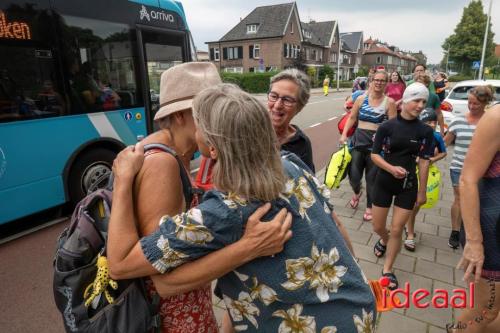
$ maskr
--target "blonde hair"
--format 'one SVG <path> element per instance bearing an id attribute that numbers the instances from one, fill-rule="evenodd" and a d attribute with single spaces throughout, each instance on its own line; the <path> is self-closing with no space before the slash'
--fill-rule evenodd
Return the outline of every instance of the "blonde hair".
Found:
<path id="1" fill-rule="evenodd" d="M 417 82 L 423 83 L 426 87 L 430 87 L 429 86 L 432 80 L 430 75 L 426 73 L 422 73 L 417 76 L 415 80 Z"/>
<path id="2" fill-rule="evenodd" d="M 222 84 L 205 89 L 196 96 L 193 102 L 193 116 L 198 129 L 209 144 L 217 149 L 217 162 L 214 168 L 214 183 L 221 190 L 240 195 L 247 199 L 256 199 L 267 201 L 277 198 L 284 188 L 285 177 L 279 152 L 279 144 L 266 107 L 255 98 L 232 84 Z"/>
<path id="3" fill-rule="evenodd" d="M 476 97 L 479 102 L 483 104 L 487 104 L 494 100 L 494 87 L 490 85 L 480 85 L 473 88 L 468 93 Z"/>

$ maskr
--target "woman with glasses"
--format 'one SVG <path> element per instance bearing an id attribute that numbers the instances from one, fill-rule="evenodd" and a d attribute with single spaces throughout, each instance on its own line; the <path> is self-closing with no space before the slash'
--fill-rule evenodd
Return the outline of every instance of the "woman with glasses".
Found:
<path id="1" fill-rule="evenodd" d="M 364 221 L 372 221 L 372 200 L 373 196 L 372 189 L 376 173 L 376 168 L 370 157 L 373 144 L 374 135 L 380 124 L 389 118 L 393 118 L 397 115 L 396 105 L 393 99 L 388 97 L 384 94 L 388 78 L 387 72 L 378 70 L 374 75 L 369 86 L 368 93 L 357 98 L 351 111 L 350 117 L 347 122 L 340 140 L 340 144 L 345 144 L 347 140 L 347 134 L 349 130 L 354 124 L 359 123 L 352 138 L 352 144 L 353 148 L 351 152 L 352 158 L 349 173 L 349 178 L 351 186 L 354 192 L 349 204 L 354 209 L 358 207 L 362 192 L 361 186 L 362 182 L 363 170 L 365 174 L 367 197 L 367 206 L 363 218 Z"/>
<path id="2" fill-rule="evenodd" d="M 465 157 L 475 131 L 476 125 L 484 114 L 486 106 L 494 99 L 493 91 L 493 87 L 484 85 L 486 86 L 478 86 L 470 90 L 468 96 L 468 107 L 469 111 L 463 116 L 458 116 L 453 119 L 450 124 L 445 139 L 445 143 L 449 145 L 455 142 L 455 146 L 450 167 L 450 174 L 454 195 L 454 201 L 451 208 L 451 218 L 452 230 L 449 239 L 448 246 L 454 249 L 458 248 L 459 244 L 461 224 L 460 203 L 459 180 Z"/>
<path id="3" fill-rule="evenodd" d="M 302 110 L 309 100 L 310 94 L 310 81 L 308 76 L 303 72 L 296 69 L 287 69 L 277 74 L 271 78 L 270 89 L 268 96 L 268 110 L 270 113 L 272 124 L 282 149 L 296 154 L 310 169 L 314 175 L 315 169 L 311 143 L 309 138 L 304 134 L 298 126 L 291 124 L 291 120 Z"/>

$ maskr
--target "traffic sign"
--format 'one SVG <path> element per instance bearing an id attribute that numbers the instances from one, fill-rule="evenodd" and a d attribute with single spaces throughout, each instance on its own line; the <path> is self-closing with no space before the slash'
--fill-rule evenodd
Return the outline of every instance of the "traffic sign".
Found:
<path id="1" fill-rule="evenodd" d="M 479 69 L 480 67 L 480 61 L 473 61 L 472 69 Z"/>

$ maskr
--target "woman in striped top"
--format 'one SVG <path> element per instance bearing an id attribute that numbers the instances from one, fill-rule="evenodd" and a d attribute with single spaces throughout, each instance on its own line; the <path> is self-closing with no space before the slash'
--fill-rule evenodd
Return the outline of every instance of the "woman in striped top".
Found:
<path id="1" fill-rule="evenodd" d="M 450 166 L 450 175 L 454 193 L 454 201 L 451 208 L 451 214 L 452 230 L 449 239 L 448 245 L 455 250 L 459 245 L 459 234 L 461 226 L 460 203 L 460 197 L 458 188 L 460 175 L 465 157 L 477 124 L 479 120 L 483 115 L 486 107 L 493 99 L 493 87 L 484 85 L 475 87 L 469 91 L 468 100 L 468 106 L 469 110 L 465 115 L 454 118 L 451 123 L 445 139 L 447 146 L 455 142 L 454 152 Z"/>

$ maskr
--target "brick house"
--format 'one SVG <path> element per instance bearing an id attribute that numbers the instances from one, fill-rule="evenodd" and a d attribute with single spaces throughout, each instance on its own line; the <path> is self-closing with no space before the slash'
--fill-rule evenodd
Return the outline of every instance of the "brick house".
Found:
<path id="1" fill-rule="evenodd" d="M 342 60 L 341 67 L 341 77 L 345 80 L 349 80 L 355 77 L 358 70 L 362 65 L 363 55 L 364 51 L 363 38 L 363 34 L 362 30 L 357 32 L 351 32 L 341 33 L 340 36 L 342 42 L 341 51 L 341 56 Z"/>
<path id="2" fill-rule="evenodd" d="M 363 65 L 373 68 L 384 67 L 387 72 L 397 71 L 401 74 L 410 74 L 414 66 L 417 62 L 417 59 L 407 52 L 401 51 L 397 47 L 388 45 L 379 41 L 370 38 L 364 42 L 364 46 Z"/>
<path id="3" fill-rule="evenodd" d="M 305 54 L 303 56 L 304 64 L 308 67 L 321 67 L 324 65 L 328 65 L 334 68 L 336 72 L 336 68 L 338 53 L 339 29 L 336 21 L 330 21 L 320 22 L 310 21 L 309 23 L 301 22 L 303 36 L 302 49 Z"/>
<path id="4" fill-rule="evenodd" d="M 257 7 L 218 41 L 208 42 L 210 60 L 221 70 L 228 72 L 239 72 L 237 73 L 276 70 L 291 67 L 299 56 L 303 39 L 301 26 L 296 2 L 284 4 Z"/>

